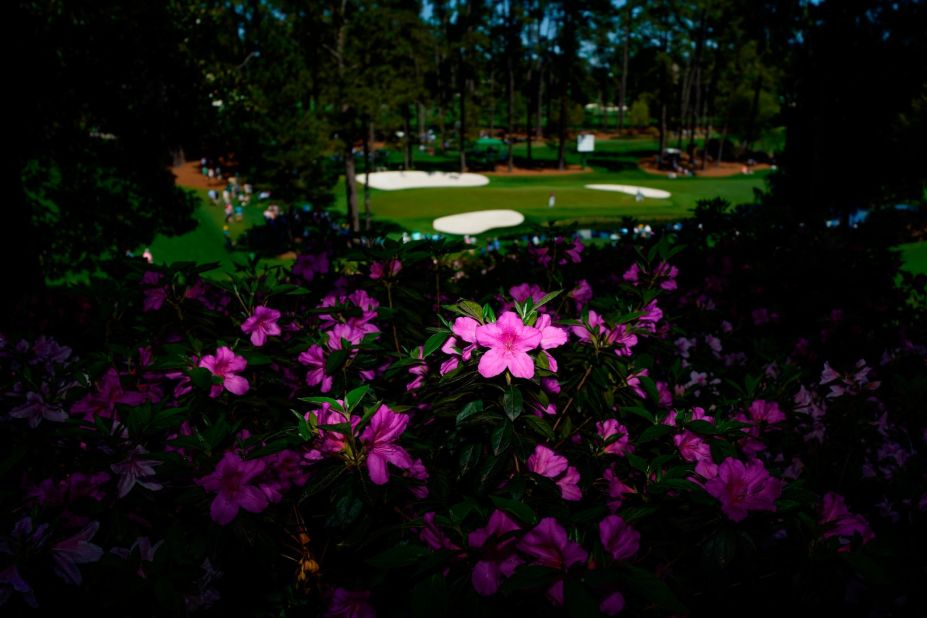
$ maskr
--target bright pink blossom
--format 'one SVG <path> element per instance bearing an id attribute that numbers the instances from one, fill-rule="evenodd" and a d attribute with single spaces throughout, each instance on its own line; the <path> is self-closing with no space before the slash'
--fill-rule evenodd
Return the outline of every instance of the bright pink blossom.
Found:
<path id="1" fill-rule="evenodd" d="M 241 326 L 241 330 L 245 333 L 251 335 L 251 341 L 253 345 L 259 347 L 265 344 L 267 336 L 279 335 L 282 331 L 277 323 L 282 314 L 277 310 L 264 306 L 259 306 L 255 308 L 254 312 Z"/>
<path id="2" fill-rule="evenodd" d="M 326 362 L 324 349 L 318 345 L 312 345 L 305 351 L 299 354 L 298 359 L 300 363 L 309 367 L 305 379 L 307 385 L 312 386 L 319 385 L 321 393 L 325 393 L 331 390 L 333 378 L 325 374 Z"/>
<path id="3" fill-rule="evenodd" d="M 596 422 L 596 427 L 598 434 L 603 441 L 607 443 L 603 450 L 604 453 L 623 456 L 633 452 L 633 445 L 631 445 L 627 428 L 614 419 Z"/>
<path id="4" fill-rule="evenodd" d="M 535 374 L 534 361 L 526 352 L 537 347 L 541 343 L 542 333 L 538 329 L 525 325 L 514 312 L 504 312 L 496 322 L 480 326 L 476 330 L 477 342 L 482 346 L 490 348 L 480 359 L 478 370 L 482 376 L 488 378 L 498 375 L 507 369 L 516 377 L 531 379 Z"/>
<path id="5" fill-rule="evenodd" d="M 402 262 L 396 259 L 391 259 L 385 264 L 381 262 L 373 262 L 370 267 L 370 278 L 375 280 L 385 278 L 393 278 L 402 270 Z"/>
<path id="6" fill-rule="evenodd" d="M 211 505 L 210 514 L 213 520 L 220 525 L 227 525 L 236 517 L 240 508 L 253 513 L 262 512 L 268 505 L 268 499 L 263 491 L 252 483 L 256 477 L 263 473 L 266 467 L 264 462 L 259 460 L 243 461 L 235 452 L 227 451 L 212 473 L 197 480 L 197 483 L 210 492 L 215 492 L 216 496 Z"/>
<path id="7" fill-rule="evenodd" d="M 372 482 L 378 485 L 386 484 L 389 477 L 388 462 L 403 470 L 406 470 L 413 466 L 413 460 L 406 450 L 395 443 L 405 430 L 410 417 L 393 411 L 385 405 L 381 405 L 371 418 L 370 423 L 364 430 L 360 437 L 366 448 L 367 455 L 366 459 L 368 471 Z"/>
<path id="8" fill-rule="evenodd" d="M 823 538 L 837 537 L 844 539 L 858 534 L 864 543 L 870 542 L 875 536 L 866 520 L 860 515 L 850 513 L 842 496 L 834 492 L 829 492 L 823 496 L 821 507 L 821 514 L 819 522 L 826 529 L 822 534 Z"/>
<path id="9" fill-rule="evenodd" d="M 600 539 L 606 552 L 616 561 L 627 560 L 637 553 L 639 547 L 640 533 L 627 524 L 619 515 L 607 515 L 599 524 Z"/>
<path id="10" fill-rule="evenodd" d="M 718 467 L 717 476 L 704 483 L 706 491 L 721 502 L 722 511 L 733 521 L 738 522 L 744 519 L 749 511 L 776 511 L 775 501 L 782 491 L 782 482 L 769 474 L 761 461 L 754 459 L 745 464 L 733 457 L 728 457 Z"/>
<path id="11" fill-rule="evenodd" d="M 224 388 L 236 395 L 244 395 L 249 389 L 248 380 L 236 374 L 246 368 L 247 362 L 244 357 L 236 355 L 230 348 L 223 346 L 217 350 L 216 356 L 206 355 L 199 361 L 199 367 L 208 369 L 213 375 L 222 378 L 222 384 L 213 384 L 210 391 L 210 396 L 214 398 L 219 396 Z"/>
<path id="12" fill-rule="evenodd" d="M 337 588 L 334 592 L 329 606 L 324 615 L 327 618 L 376 618 L 376 612 L 372 605 L 368 601 L 371 593 L 368 591 L 358 591 L 341 588 Z"/>
<path id="13" fill-rule="evenodd" d="M 482 596 L 488 596 L 496 593 L 503 577 L 508 578 L 524 560 L 515 552 L 517 539 L 512 533 L 521 529 L 507 514 L 499 510 L 495 510 L 490 517 L 486 527 L 475 530 L 468 535 L 469 546 L 481 551 L 481 558 L 473 568 L 471 580 L 475 590 Z"/>
<path id="14" fill-rule="evenodd" d="M 55 544 L 52 548 L 55 572 L 67 582 L 76 586 L 81 585 L 82 580 L 81 574 L 76 564 L 97 562 L 103 556 L 103 549 L 99 546 L 90 542 L 99 528 L 99 522 L 93 521 L 76 534 Z"/>
<path id="15" fill-rule="evenodd" d="M 541 520 L 536 527 L 524 535 L 518 545 L 519 551 L 534 559 L 535 564 L 565 571 L 573 565 L 587 561 L 588 554 L 579 543 L 569 540 L 565 529 L 559 524 L 555 518 L 549 517 Z M 547 595 L 550 601 L 557 606 L 563 606 L 563 580 L 559 579 L 547 589 Z"/>
<path id="16" fill-rule="evenodd" d="M 580 500 L 582 495 L 578 485 L 580 478 L 578 471 L 575 467 L 570 466 L 567 459 L 548 448 L 539 444 L 532 455 L 527 459 L 527 466 L 530 471 L 554 480 L 560 489 L 562 498 L 571 501 Z"/>

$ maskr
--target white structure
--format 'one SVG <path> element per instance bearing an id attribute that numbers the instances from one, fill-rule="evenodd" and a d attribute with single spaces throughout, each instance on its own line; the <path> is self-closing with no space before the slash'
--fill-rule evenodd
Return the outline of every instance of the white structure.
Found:
<path id="1" fill-rule="evenodd" d="M 667 199 L 671 197 L 671 193 L 663 190 L 628 185 L 606 184 L 588 184 L 585 188 L 594 190 L 619 192 L 634 196 L 641 195 L 646 198 L 659 199 Z"/>
<path id="2" fill-rule="evenodd" d="M 480 174 L 413 171 L 389 171 L 385 172 L 376 172 L 369 174 L 369 186 L 374 189 L 390 191 L 397 190 L 419 188 L 457 187 L 477 187 L 489 184 L 489 178 Z M 358 174 L 357 179 L 362 185 L 365 181 L 365 174 Z"/>
<path id="3" fill-rule="evenodd" d="M 484 211 L 477 211 L 441 217 L 433 221 L 433 227 L 440 232 L 461 235 L 470 235 L 479 234 L 491 229 L 517 226 L 524 222 L 524 215 L 512 210 L 486 210 Z"/>

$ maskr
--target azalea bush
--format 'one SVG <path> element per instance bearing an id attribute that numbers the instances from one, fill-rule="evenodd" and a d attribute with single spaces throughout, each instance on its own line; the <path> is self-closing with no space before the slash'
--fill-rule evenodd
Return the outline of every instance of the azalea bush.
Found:
<path id="1" fill-rule="evenodd" d="M 191 263 L 158 270 L 141 263 L 122 263 L 87 296 L 67 296 L 68 310 L 0 340 L 4 387 L 0 601 L 8 610 L 42 612 L 90 605 L 119 615 L 202 614 L 368 616 L 501 615 L 678 615 L 794 607 L 911 611 L 919 602 L 927 510 L 923 454 L 927 432 L 923 307 L 904 302 L 912 290 L 872 281 L 868 294 L 795 295 L 807 281 L 786 281 L 773 267 L 820 268 L 780 246 L 776 259 L 747 259 L 764 241 L 704 225 L 701 232 L 595 249 L 560 233 L 537 245 L 512 243 L 504 253 L 479 253 L 452 242 L 380 243 L 363 249 L 319 240 L 289 268 L 249 265 L 233 276 L 209 280 Z"/>

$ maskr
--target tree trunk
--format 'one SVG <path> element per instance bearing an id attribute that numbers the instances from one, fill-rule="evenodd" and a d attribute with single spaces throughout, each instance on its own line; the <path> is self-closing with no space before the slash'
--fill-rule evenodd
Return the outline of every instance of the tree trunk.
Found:
<path id="1" fill-rule="evenodd" d="M 467 133 L 466 114 L 466 95 L 465 80 L 461 79 L 462 83 L 459 91 L 460 93 L 459 109 L 460 113 L 459 140 L 459 170 L 461 174 L 467 172 L 465 146 Z"/>
<path id="2" fill-rule="evenodd" d="M 527 160 L 529 167 L 532 163 L 533 119 L 534 114 L 533 107 L 534 102 L 533 73 L 529 70 L 527 81 L 529 93 L 526 108 L 526 140 Z"/>
<path id="3" fill-rule="evenodd" d="M 345 136 L 343 140 L 343 151 L 345 167 L 345 183 L 349 223 L 353 232 L 360 232 L 360 227 L 356 181 L 356 170 L 355 161 L 353 153 L 353 141 L 350 136 Z"/>
<path id="4" fill-rule="evenodd" d="M 626 101 L 627 79 L 629 60 L 629 49 L 631 26 L 632 8 L 632 4 L 631 0 L 627 0 L 625 5 L 626 7 L 625 30 L 624 36 L 622 74 L 619 96 L 618 123 L 619 136 L 624 133 L 624 128 Z"/>
<path id="5" fill-rule="evenodd" d="M 661 101 L 659 140 L 659 151 L 657 157 L 657 163 L 658 167 L 662 165 L 664 152 L 666 148 L 667 136 L 667 106 L 665 102 Z"/>
<path id="6" fill-rule="evenodd" d="M 369 232 L 371 227 L 370 193 L 369 180 L 371 163 L 370 158 L 370 142 L 373 131 L 373 122 L 368 120 L 365 133 L 365 137 L 363 141 L 363 152 L 365 165 L 364 200 L 365 231 Z"/>
<path id="7" fill-rule="evenodd" d="M 403 115 L 404 137 L 404 170 L 411 170 L 413 166 L 413 146 L 411 121 L 408 104 L 404 102 L 402 117 Z"/>
<path id="8" fill-rule="evenodd" d="M 507 82 L 507 127 L 506 131 L 507 151 L 507 169 L 509 173 L 513 172 L 514 164 L 513 160 L 514 124 L 515 87 L 514 64 L 514 35 L 513 8 L 511 2 L 508 5 L 507 20 L 507 47 L 506 60 Z"/>

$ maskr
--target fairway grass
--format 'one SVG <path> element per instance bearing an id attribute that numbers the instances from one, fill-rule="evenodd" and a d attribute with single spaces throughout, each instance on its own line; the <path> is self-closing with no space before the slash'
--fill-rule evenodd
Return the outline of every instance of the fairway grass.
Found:
<path id="1" fill-rule="evenodd" d="M 583 173 L 561 175 L 538 172 L 530 175 L 492 176 L 489 185 L 480 187 L 410 189 L 401 191 L 370 191 L 370 203 L 374 221 L 393 224 L 409 232 L 435 233 L 433 222 L 436 218 L 483 210 L 515 210 L 526 217 L 523 225 L 505 230 L 509 233 L 552 222 L 568 224 L 617 226 L 623 217 L 632 217 L 642 222 L 655 223 L 688 218 L 699 200 L 721 197 L 735 205 L 754 202 L 754 190 L 764 188 L 766 172 L 722 178 L 680 177 L 674 179 L 645 172 L 638 167 L 639 158 L 654 154 L 657 142 L 651 139 L 598 141 L 596 151 L 586 158 L 590 169 Z M 219 262 L 219 272 L 232 272 L 235 260 L 243 260 L 244 254 L 226 251 L 223 235 L 224 215 L 222 207 L 212 205 L 204 190 L 195 192 L 201 197 L 201 204 L 194 214 L 197 229 L 178 237 L 157 236 L 149 248 L 157 264 L 187 261 L 202 263 Z M 633 195 L 586 189 L 585 184 L 616 184 L 639 185 L 671 192 L 671 198 L 636 202 Z M 451 151 L 443 155 L 427 155 L 416 151 L 416 165 L 424 171 L 435 170 L 454 171 L 457 153 Z M 244 221 L 229 223 L 232 240 L 253 225 L 263 225 L 263 211 L 268 202 L 258 202 L 244 209 Z M 533 146 L 533 163 L 553 167 L 556 160 L 556 149 L 543 144 Z M 336 198 L 332 208 L 341 214 L 346 211 L 343 177 L 333 189 Z M 526 144 L 514 147 L 517 165 L 526 167 Z M 580 164 L 579 154 L 572 152 L 567 157 L 567 164 Z M 555 207 L 547 208 L 551 192 L 556 196 Z M 358 191 L 363 192 L 363 184 L 358 182 Z"/>

